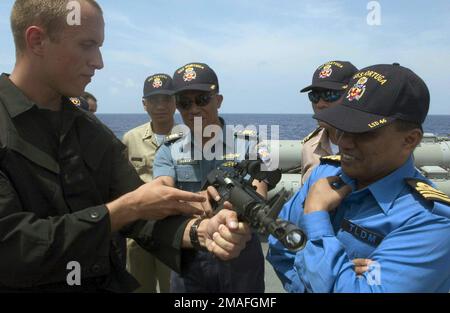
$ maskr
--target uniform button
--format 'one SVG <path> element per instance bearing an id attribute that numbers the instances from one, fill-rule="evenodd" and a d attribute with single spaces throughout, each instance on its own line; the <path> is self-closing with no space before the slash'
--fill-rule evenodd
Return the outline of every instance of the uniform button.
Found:
<path id="1" fill-rule="evenodd" d="M 96 264 L 94 265 L 93 265 L 91 269 L 93 273 L 98 273 L 100 270 L 100 265 Z"/>
<path id="2" fill-rule="evenodd" d="M 96 211 L 91 211 L 90 216 L 92 219 L 97 219 L 99 217 L 99 213 Z"/>

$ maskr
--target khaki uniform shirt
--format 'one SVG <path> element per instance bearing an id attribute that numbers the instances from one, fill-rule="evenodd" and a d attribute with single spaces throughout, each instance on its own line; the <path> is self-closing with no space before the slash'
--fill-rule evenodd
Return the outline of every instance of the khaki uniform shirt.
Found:
<path id="1" fill-rule="evenodd" d="M 151 181 L 153 176 L 153 163 L 158 146 L 159 146 L 155 135 L 152 128 L 151 122 L 149 122 L 131 130 L 126 133 L 123 138 L 123 143 L 128 147 L 128 157 L 141 179 L 146 183 Z"/>
<path id="2" fill-rule="evenodd" d="M 330 144 L 328 134 L 325 129 L 319 127 L 313 132 L 309 135 L 303 140 L 302 153 L 302 185 L 307 180 L 316 165 L 320 164 L 320 157 L 334 154 L 333 153 Z"/>

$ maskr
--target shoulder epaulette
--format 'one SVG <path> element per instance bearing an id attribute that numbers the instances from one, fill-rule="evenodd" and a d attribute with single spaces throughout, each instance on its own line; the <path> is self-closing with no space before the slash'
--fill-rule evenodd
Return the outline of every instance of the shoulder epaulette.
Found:
<path id="1" fill-rule="evenodd" d="M 312 138 L 318 133 L 322 130 L 322 127 L 319 127 L 317 128 L 312 132 L 302 139 L 301 142 L 303 144 L 310 140 Z"/>
<path id="2" fill-rule="evenodd" d="M 233 160 L 240 158 L 241 155 L 236 153 L 235 154 L 231 153 L 229 154 L 223 155 L 223 159 L 228 161 Z"/>
<path id="3" fill-rule="evenodd" d="M 75 97 L 72 97 L 68 99 L 75 105 L 78 106 L 80 105 L 80 99 Z"/>
<path id="4" fill-rule="evenodd" d="M 178 140 L 184 136 L 183 132 L 177 132 L 179 133 L 174 133 L 166 136 L 164 139 L 164 144 L 169 144 L 174 142 Z"/>
<path id="5" fill-rule="evenodd" d="M 320 158 L 321 162 L 328 163 L 336 163 L 340 164 L 341 162 L 341 155 L 330 155 L 328 156 L 324 156 Z"/>
<path id="6" fill-rule="evenodd" d="M 412 188 L 414 190 L 420 194 L 424 199 L 432 201 L 436 201 L 450 205 L 450 197 L 446 194 L 443 192 L 438 190 L 431 186 L 425 181 L 420 179 L 414 178 L 406 178 L 405 180 Z"/>
<path id="7" fill-rule="evenodd" d="M 257 136 L 257 132 L 254 130 L 249 129 L 245 129 L 240 131 L 235 132 L 234 136 L 237 137 L 243 137 L 256 138 Z"/>

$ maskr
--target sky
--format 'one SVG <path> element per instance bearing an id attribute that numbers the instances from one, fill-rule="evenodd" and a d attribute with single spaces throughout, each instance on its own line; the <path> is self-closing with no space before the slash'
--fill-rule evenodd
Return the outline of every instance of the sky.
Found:
<path id="1" fill-rule="evenodd" d="M 421 1 L 401 0 L 394 1 L 338 0 L 314 1 L 302 0 L 154 0 L 98 0 L 103 9 L 106 26 L 104 43 L 102 50 L 105 66 L 96 75 L 86 90 L 92 92 L 98 99 L 98 113 L 144 113 L 141 102 L 144 79 L 154 73 L 166 73 L 171 75 L 178 67 L 191 62 L 201 62 L 209 64 L 218 74 L 220 88 L 224 98 L 221 113 L 313 113 L 306 94 L 300 94 L 299 90 L 310 84 L 313 72 L 319 65 L 331 60 L 350 61 L 359 68 L 375 64 L 397 62 L 411 69 L 424 79 L 430 89 L 431 97 L 430 114 L 450 114 L 450 106 L 447 102 L 450 92 L 450 0 Z M 0 71 L 10 73 L 14 64 L 14 47 L 9 24 L 9 17 L 14 0 L 0 0 Z M 379 25 L 368 24 L 368 17 L 375 17 Z M 377 2 L 375 9 L 371 2 Z"/>

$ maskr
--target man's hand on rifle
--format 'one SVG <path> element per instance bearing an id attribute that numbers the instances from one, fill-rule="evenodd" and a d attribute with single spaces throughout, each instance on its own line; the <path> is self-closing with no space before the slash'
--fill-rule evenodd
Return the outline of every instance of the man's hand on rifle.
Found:
<path id="1" fill-rule="evenodd" d="M 208 201 L 203 202 L 199 203 L 192 203 L 192 205 L 196 206 L 203 210 L 204 212 L 204 216 L 211 217 L 213 216 L 214 207 L 213 206 L 214 201 L 216 203 L 220 201 L 221 197 L 217 190 L 213 186 L 209 186 L 206 190 L 199 192 L 199 194 L 205 197 Z M 224 210 L 225 209 L 232 210 L 232 207 L 233 208 L 231 203 L 227 201 L 225 201 L 223 205 Z"/>
<path id="2" fill-rule="evenodd" d="M 218 257 L 223 260 L 229 260 L 238 257 L 241 252 L 245 247 L 247 242 L 251 239 L 251 230 L 248 224 L 238 221 L 236 212 L 226 209 L 221 209 L 215 216 L 200 223 L 198 232 L 201 245 L 206 247 L 209 251 Z"/>
<path id="3" fill-rule="evenodd" d="M 237 213 L 232 210 L 233 206 L 230 202 L 226 201 L 223 204 L 223 209 L 218 211 L 214 216 L 213 211 L 213 207 L 212 203 L 220 201 L 221 197 L 216 188 L 210 186 L 205 190 L 199 193 L 209 200 L 196 205 L 201 207 L 205 213 L 203 217 L 209 217 L 202 221 L 198 227 L 198 238 L 200 245 L 219 258 L 223 260 L 229 260 L 238 257 L 241 252 L 245 247 L 247 242 L 251 239 L 251 230 L 248 224 L 238 221 Z M 192 222 L 189 222 L 187 229 L 189 229 Z"/>

